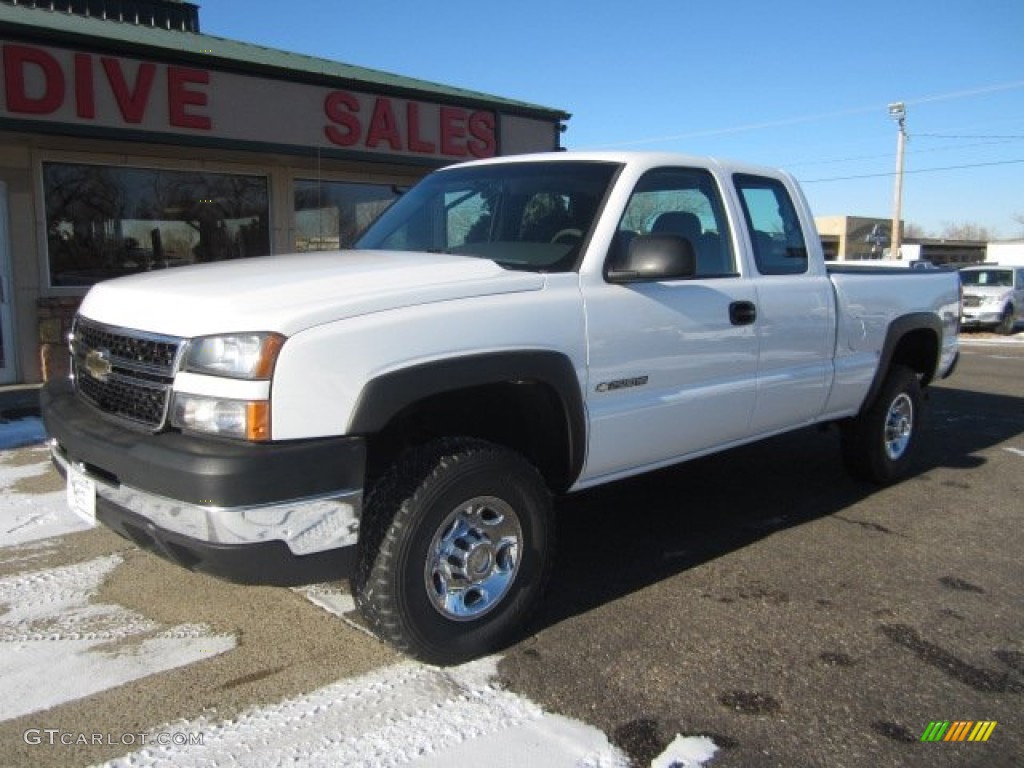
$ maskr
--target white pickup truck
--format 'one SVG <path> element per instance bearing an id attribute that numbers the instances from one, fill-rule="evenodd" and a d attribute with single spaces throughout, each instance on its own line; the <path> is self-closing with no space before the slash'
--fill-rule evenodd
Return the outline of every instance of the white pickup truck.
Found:
<path id="1" fill-rule="evenodd" d="M 70 340 L 73 377 L 46 387 L 42 406 L 54 461 L 67 478 L 69 504 L 140 544 L 187 566 L 247 582 L 294 583 L 347 573 L 358 605 L 376 633 L 411 655 L 436 663 L 454 663 L 500 647 L 516 636 L 541 593 L 553 561 L 552 498 L 809 425 L 833 422 L 841 427 L 844 460 L 855 475 L 886 484 L 908 473 L 919 438 L 923 388 L 952 371 L 958 355 L 959 285 L 956 273 L 917 270 L 827 271 L 811 214 L 795 181 L 784 172 L 702 158 L 652 153 L 558 153 L 472 162 L 434 172 L 398 200 L 362 237 L 355 250 L 268 257 L 149 273 L 97 284 L 82 303 Z"/>

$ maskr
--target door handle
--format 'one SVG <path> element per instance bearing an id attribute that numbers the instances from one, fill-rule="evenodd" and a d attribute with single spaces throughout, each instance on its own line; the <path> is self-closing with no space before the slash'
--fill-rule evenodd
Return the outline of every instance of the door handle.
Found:
<path id="1" fill-rule="evenodd" d="M 752 324 L 756 321 L 757 315 L 756 305 L 752 302 L 748 301 L 734 301 L 729 306 L 729 314 L 730 322 L 734 325 L 739 326 Z"/>

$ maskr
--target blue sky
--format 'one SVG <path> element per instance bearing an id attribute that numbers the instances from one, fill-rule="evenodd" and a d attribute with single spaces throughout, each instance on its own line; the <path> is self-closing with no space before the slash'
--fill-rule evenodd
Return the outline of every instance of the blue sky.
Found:
<path id="1" fill-rule="evenodd" d="M 903 220 L 937 236 L 950 224 L 977 224 L 1001 239 L 1024 238 L 1024 164 L 1024 0 L 862 0 L 856 3 L 741 0 L 702 4 L 673 0 L 638 0 L 634 2 L 530 0 L 498 5 L 456 0 L 439 3 L 405 0 L 347 3 L 336 0 L 199 0 L 202 32 L 535 103 L 572 113 L 563 142 L 569 149 L 651 149 L 713 155 L 788 168 L 801 180 L 816 215 L 892 216 L 897 127 L 886 112 L 889 102 L 906 102 L 908 135 L 903 198 Z"/>

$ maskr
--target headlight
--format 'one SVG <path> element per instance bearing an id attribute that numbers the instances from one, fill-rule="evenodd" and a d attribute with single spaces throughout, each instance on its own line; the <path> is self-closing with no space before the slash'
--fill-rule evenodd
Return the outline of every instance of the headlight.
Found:
<path id="1" fill-rule="evenodd" d="M 244 401 L 178 393 L 174 396 L 174 402 L 171 421 L 174 427 L 212 434 L 255 441 L 266 441 L 270 439 L 270 401 Z"/>
<path id="2" fill-rule="evenodd" d="M 185 357 L 184 370 L 196 373 L 251 380 L 265 380 L 271 378 L 277 357 L 285 341 L 285 337 L 275 333 L 240 333 L 201 337 L 191 340 Z"/>

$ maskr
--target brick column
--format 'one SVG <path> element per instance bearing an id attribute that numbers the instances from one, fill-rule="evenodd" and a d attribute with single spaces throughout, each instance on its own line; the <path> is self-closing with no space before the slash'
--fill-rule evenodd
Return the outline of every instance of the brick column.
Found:
<path id="1" fill-rule="evenodd" d="M 37 300 L 38 316 L 38 338 L 40 346 L 40 358 L 43 382 L 70 375 L 67 338 L 70 332 L 73 319 L 81 302 L 80 297 L 44 297 Z"/>

